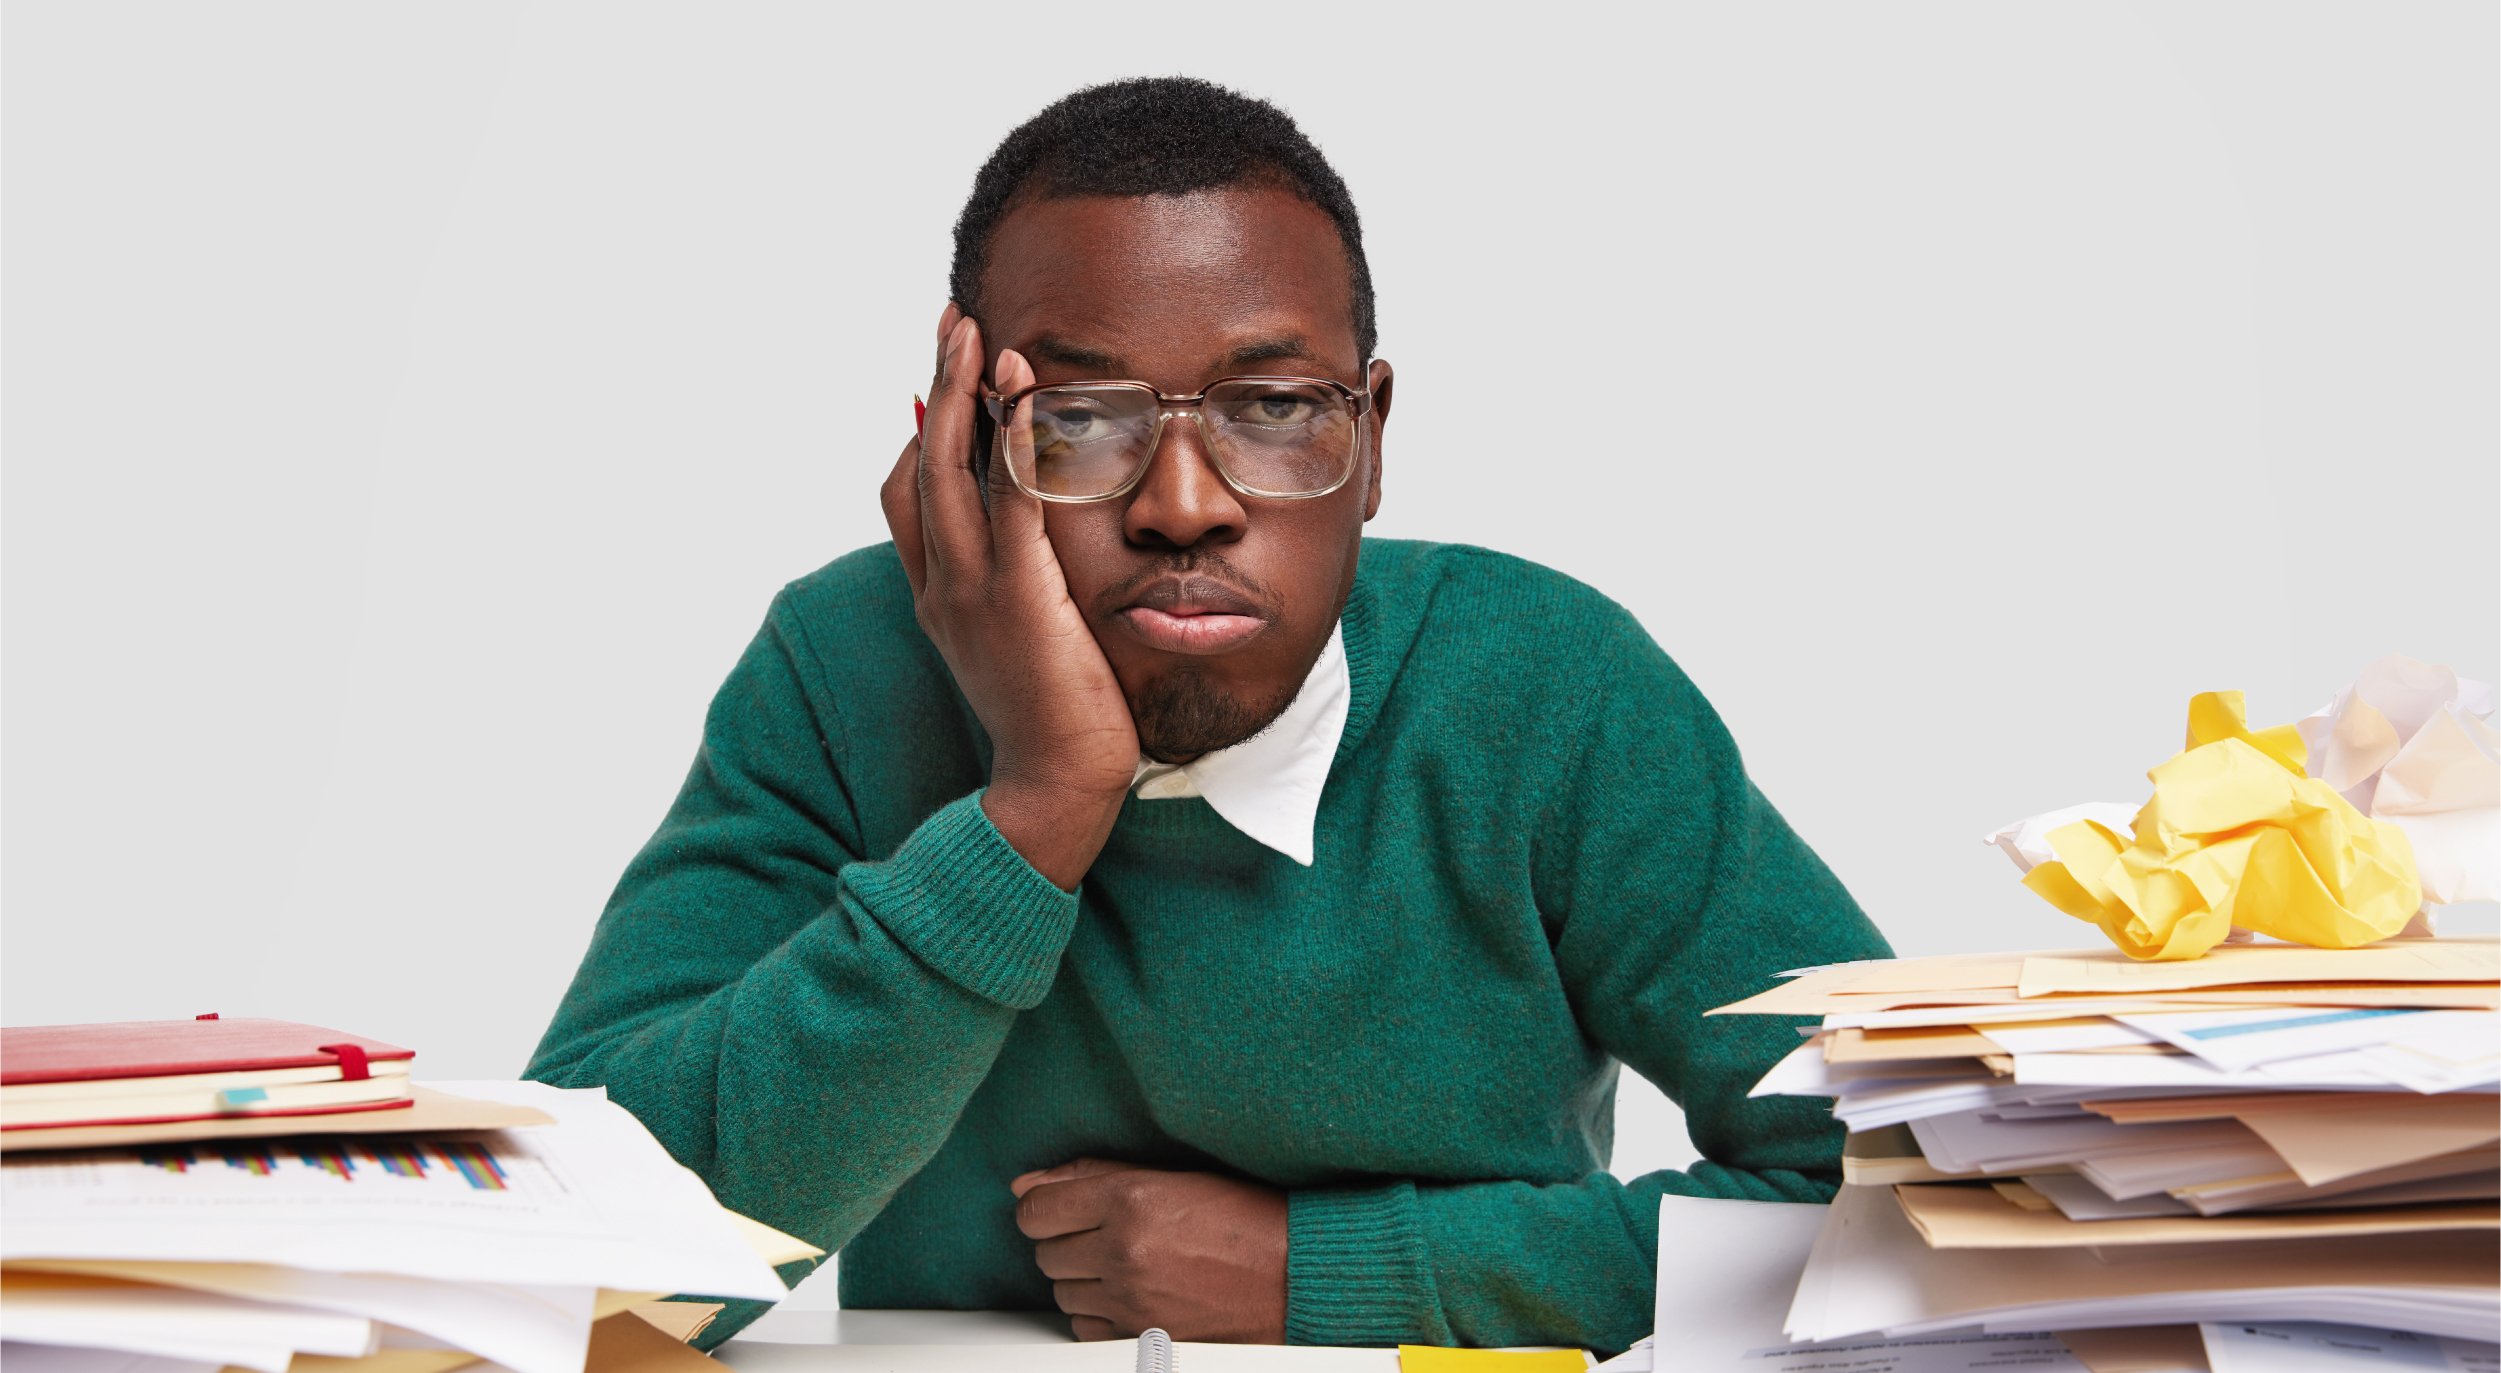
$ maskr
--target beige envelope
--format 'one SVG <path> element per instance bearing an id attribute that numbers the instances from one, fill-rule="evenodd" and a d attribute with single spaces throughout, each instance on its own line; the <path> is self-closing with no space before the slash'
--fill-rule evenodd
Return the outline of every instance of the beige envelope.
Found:
<path id="1" fill-rule="evenodd" d="M 2080 1222 L 2066 1220 L 2060 1213 L 2028 1210 L 1982 1186 L 1907 1184 L 1894 1189 L 1903 1211 L 1930 1247 L 1940 1249 L 2021 1249 L 2327 1238 L 2452 1230 L 2501 1232 L 2501 1202 L 2466 1202 L 2417 1206 L 2216 1217 L 2166 1217 Z"/>
<path id="2" fill-rule="evenodd" d="M 2256 983 L 2381 982 L 2493 982 L 2501 979 L 2501 943 L 2490 939 L 2396 940 L 2343 951 L 2283 945 L 2220 945 L 2198 959 L 2138 963 L 2113 950 L 2027 956 L 2017 988 L 2026 996 L 2086 992 L 2120 994 L 2206 989 Z"/>

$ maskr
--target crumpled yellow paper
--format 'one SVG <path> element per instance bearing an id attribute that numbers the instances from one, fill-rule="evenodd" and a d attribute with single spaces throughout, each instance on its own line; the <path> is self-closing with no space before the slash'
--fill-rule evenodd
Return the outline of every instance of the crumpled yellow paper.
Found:
<path id="1" fill-rule="evenodd" d="M 2156 790 L 2134 818 L 2132 840 L 2089 818 L 2062 826 L 2045 836 L 2056 857 L 2027 871 L 2023 883 L 2063 911 L 2097 925 L 2127 955 L 2138 960 L 2180 960 L 2204 955 L 2237 925 L 2284 941 L 2346 949 L 2385 938 L 2403 929 L 2421 905 L 2422 893 L 2408 836 L 2396 826 L 2364 815 L 2333 787 L 2305 773 L 2306 746 L 2295 726 L 2249 731 L 2242 692 L 2203 693 L 2190 702 L 2187 749 L 2148 773 Z"/>

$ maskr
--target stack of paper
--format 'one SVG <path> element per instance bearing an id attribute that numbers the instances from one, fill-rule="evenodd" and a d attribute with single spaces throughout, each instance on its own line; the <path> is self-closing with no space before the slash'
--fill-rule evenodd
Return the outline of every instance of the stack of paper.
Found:
<path id="1" fill-rule="evenodd" d="M 319 1137 L 275 1133 L 306 1122 L 216 1120 L 91 1131 L 62 1148 L 26 1149 L 23 1131 L 7 1131 L 0 1166 L 0 1312 L 10 1373 L 209 1373 L 226 1366 L 274 1373 L 440 1373 L 484 1360 L 517 1373 L 574 1373 L 632 1363 L 659 1331 L 623 1312 L 676 1291 L 776 1300 L 787 1291 L 772 1268 L 819 1251 L 726 1211 L 634 1118 L 596 1091 L 565 1091 L 532 1083 L 479 1082 L 418 1089 L 413 1107 L 324 1120 Z"/>
<path id="2" fill-rule="evenodd" d="M 1756 1093 L 1827 1096 L 1851 1131 L 1844 1187 L 1813 1250 L 1787 1319 L 1792 1340 L 1956 1330 L 2041 1331 L 2172 1323 L 2310 1320 L 2488 1341 L 2501 1321 L 2501 1107 L 2501 947 L 2490 940 L 2408 940 L 2343 951 L 2269 945 L 2224 946 L 2195 961 L 2137 964 L 2112 951 L 1957 956 L 1816 968 L 1722 1012 L 1821 1016 L 1802 1045 L 1762 1081 Z"/>

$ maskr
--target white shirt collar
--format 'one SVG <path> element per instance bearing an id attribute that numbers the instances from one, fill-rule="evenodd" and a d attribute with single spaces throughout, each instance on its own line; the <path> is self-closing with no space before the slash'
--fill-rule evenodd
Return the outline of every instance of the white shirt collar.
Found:
<path id="1" fill-rule="evenodd" d="M 1350 678 L 1343 648 L 1342 623 L 1335 627 L 1291 704 L 1261 732 L 1236 744 L 1206 753 L 1186 764 L 1165 764 L 1141 757 L 1132 787 L 1142 801 L 1199 795 L 1228 822 L 1249 837 L 1307 867 L 1313 864 L 1317 814 L 1322 792 L 1348 717 Z"/>

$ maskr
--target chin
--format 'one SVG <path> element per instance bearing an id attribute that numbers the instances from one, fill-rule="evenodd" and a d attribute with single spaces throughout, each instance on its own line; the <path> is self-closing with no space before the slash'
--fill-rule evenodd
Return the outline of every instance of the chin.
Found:
<path id="1" fill-rule="evenodd" d="M 1159 761 L 1186 759 L 1241 742 L 1267 727 L 1289 706 L 1301 683 L 1292 683 L 1265 699 L 1247 699 L 1209 679 L 1203 668 L 1185 664 L 1166 671 L 1129 696 L 1130 710 L 1145 754 Z"/>

